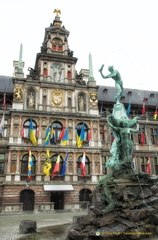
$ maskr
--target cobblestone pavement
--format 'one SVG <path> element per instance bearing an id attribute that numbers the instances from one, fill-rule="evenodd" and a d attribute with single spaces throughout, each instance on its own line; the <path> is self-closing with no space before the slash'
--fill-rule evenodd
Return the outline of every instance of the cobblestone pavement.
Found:
<path id="1" fill-rule="evenodd" d="M 49 213 L 31 213 L 15 214 L 7 215 L 9 214 L 1 215 L 0 216 L 0 240 L 16 240 L 20 237 L 25 236 L 21 234 L 19 234 L 19 225 L 21 221 L 26 220 L 35 220 L 37 223 L 37 229 L 41 228 L 42 227 L 57 225 L 69 223 L 72 223 L 73 221 L 73 216 L 85 215 L 86 214 L 86 210 L 85 212 L 72 212 L 58 211 L 60 212 Z"/>

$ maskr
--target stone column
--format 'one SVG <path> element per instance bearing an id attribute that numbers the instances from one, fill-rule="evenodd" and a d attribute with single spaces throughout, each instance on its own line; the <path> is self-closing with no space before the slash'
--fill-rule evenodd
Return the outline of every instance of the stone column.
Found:
<path id="1" fill-rule="evenodd" d="M 41 181 L 41 153 L 42 152 L 38 151 L 38 158 L 36 162 L 37 162 L 36 169 L 36 181 Z"/>
<path id="2" fill-rule="evenodd" d="M 16 167 L 15 180 L 16 181 L 20 181 L 20 153 L 18 150 L 17 154 L 17 158 Z"/>
<path id="3" fill-rule="evenodd" d="M 8 154 L 8 158 L 6 172 L 6 181 L 11 181 L 11 153 L 9 150 Z"/>
<path id="4" fill-rule="evenodd" d="M 74 153 L 73 156 L 73 181 L 78 181 L 77 168 L 77 162 L 76 159 L 77 161 L 76 157 L 76 153 Z"/>

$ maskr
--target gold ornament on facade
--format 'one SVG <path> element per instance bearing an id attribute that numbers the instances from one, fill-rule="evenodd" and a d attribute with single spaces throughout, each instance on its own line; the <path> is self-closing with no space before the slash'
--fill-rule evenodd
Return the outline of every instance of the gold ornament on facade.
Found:
<path id="1" fill-rule="evenodd" d="M 97 99 L 97 93 L 93 92 L 91 92 L 90 94 L 90 98 L 94 103 Z"/>
<path id="2" fill-rule="evenodd" d="M 16 87 L 14 90 L 14 100 L 18 101 L 22 101 L 23 99 L 23 89 L 19 87 Z"/>
<path id="3" fill-rule="evenodd" d="M 52 13 L 56 13 L 56 16 L 59 16 L 60 13 L 61 15 L 61 13 L 60 9 L 54 9 L 54 12 Z"/>
<path id="4" fill-rule="evenodd" d="M 61 104 L 63 100 L 63 93 L 61 91 L 57 90 L 56 90 L 52 92 L 52 102 L 57 106 L 61 105 Z"/>

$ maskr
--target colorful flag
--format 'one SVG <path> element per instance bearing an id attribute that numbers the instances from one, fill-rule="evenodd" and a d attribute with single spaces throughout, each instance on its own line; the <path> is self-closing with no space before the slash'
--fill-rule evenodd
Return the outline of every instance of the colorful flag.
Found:
<path id="1" fill-rule="evenodd" d="M 30 119 L 30 123 L 29 134 L 30 141 L 35 145 L 37 145 L 37 140 L 35 135 L 35 131 L 33 126 L 32 119 Z"/>
<path id="2" fill-rule="evenodd" d="M 151 167 L 150 158 L 148 155 L 148 159 L 146 167 L 146 173 L 150 174 L 151 171 Z"/>
<path id="3" fill-rule="evenodd" d="M 142 115 L 145 114 L 146 110 L 145 105 L 145 99 L 143 99 L 142 111 Z"/>
<path id="4" fill-rule="evenodd" d="M 5 114 L 3 114 L 0 125 L 0 132 L 2 135 L 3 138 L 4 136 L 4 117 L 5 119 L 4 115 Z"/>
<path id="5" fill-rule="evenodd" d="M 77 133 L 76 139 L 77 141 L 76 142 L 78 147 L 81 147 L 83 143 L 84 137 L 84 133 L 85 135 L 84 130 L 84 124 L 83 122 L 81 129 L 80 135 L 78 135 L 78 130 Z"/>
<path id="6" fill-rule="evenodd" d="M 44 164 L 44 168 L 43 172 L 44 172 L 46 176 L 50 176 L 50 171 L 52 167 L 52 163 L 51 162 L 49 150 L 47 148 L 46 153 L 46 159 Z"/>
<path id="7" fill-rule="evenodd" d="M 68 143 L 68 128 L 67 128 L 61 141 L 61 145 L 67 145 Z"/>
<path id="8" fill-rule="evenodd" d="M 157 118 L 158 111 L 156 110 L 154 113 L 153 119 L 156 120 Z"/>
<path id="9" fill-rule="evenodd" d="M 141 135 L 141 145 L 144 146 L 145 140 L 145 134 L 143 132 Z"/>
<path id="10" fill-rule="evenodd" d="M 131 101 L 130 101 L 127 108 L 126 112 L 128 117 L 129 117 L 131 109 Z"/>
<path id="11" fill-rule="evenodd" d="M 82 176 L 83 178 L 86 174 L 86 168 L 85 164 L 86 156 L 86 150 L 84 150 L 84 152 L 81 163 L 80 162 L 80 167 L 82 171 Z"/>
<path id="12" fill-rule="evenodd" d="M 32 180 L 32 166 L 34 165 L 32 156 L 31 151 L 30 149 L 29 151 L 28 164 L 28 179 L 31 180 Z"/>
<path id="13" fill-rule="evenodd" d="M 3 101 L 3 105 L 5 111 L 6 109 L 6 93 L 4 93 Z"/>
<path id="14" fill-rule="evenodd" d="M 53 126 L 51 129 L 51 133 L 50 140 L 55 146 L 56 143 L 55 136 L 55 132 Z"/>
<path id="15" fill-rule="evenodd" d="M 56 173 L 60 171 L 60 155 L 58 155 L 56 163 L 51 177 L 52 179 L 54 177 Z"/>
<path id="16" fill-rule="evenodd" d="M 60 134 L 59 139 L 62 140 L 64 136 L 65 130 L 64 126 L 63 128 L 62 126 L 62 130 Z"/>
<path id="17" fill-rule="evenodd" d="M 88 134 L 88 141 L 91 141 L 92 137 L 92 127 L 91 127 Z"/>
<path id="18" fill-rule="evenodd" d="M 21 133 L 22 137 L 25 137 L 24 126 L 22 126 L 22 132 Z"/>
<path id="19" fill-rule="evenodd" d="M 40 126 L 38 124 L 36 131 L 36 138 L 40 137 L 39 136 L 39 130 Z"/>
<path id="20" fill-rule="evenodd" d="M 44 147 L 49 144 L 51 135 L 51 130 L 49 126 L 46 130 L 45 139 Z"/>
<path id="21" fill-rule="evenodd" d="M 65 176 L 66 169 L 68 160 L 68 153 L 66 153 L 66 155 L 63 165 L 61 173 L 62 176 Z"/>

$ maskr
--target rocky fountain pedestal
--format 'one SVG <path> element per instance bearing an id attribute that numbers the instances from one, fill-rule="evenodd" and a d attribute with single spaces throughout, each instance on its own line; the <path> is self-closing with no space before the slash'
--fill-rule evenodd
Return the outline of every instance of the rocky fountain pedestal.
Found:
<path id="1" fill-rule="evenodd" d="M 113 240 L 148 239 L 158 239 L 158 187 L 156 183 L 158 179 L 152 177 L 148 174 L 142 172 L 138 174 L 134 171 L 133 160 L 133 143 L 130 137 L 131 133 L 137 133 L 139 129 L 138 116 L 133 119 L 129 119 L 123 104 L 119 102 L 123 92 L 123 85 L 121 77 L 118 71 L 114 70 L 113 66 L 109 66 L 110 75 L 104 76 L 102 72 L 104 66 L 103 64 L 99 71 L 103 78 L 114 78 L 118 92 L 115 98 L 116 102 L 112 110 L 112 112 L 107 118 L 107 122 L 113 131 L 114 140 L 110 149 L 111 156 L 106 163 L 106 167 L 109 167 L 111 171 L 100 180 L 92 195 L 92 203 L 86 216 L 75 217 L 74 222 L 69 231 L 66 240 Z"/>
<path id="2" fill-rule="evenodd" d="M 93 193 L 92 199 L 92 203 L 86 216 L 75 217 L 74 222 L 69 231 L 66 240 L 112 240 L 145 239 L 154 239 L 154 237 L 158 236 L 158 188 L 156 184 L 154 184 L 155 179 L 153 179 L 147 174 L 141 173 L 138 175 L 134 175 L 129 178 L 116 178 L 114 179 L 112 175 L 105 176 L 99 183 Z"/>

